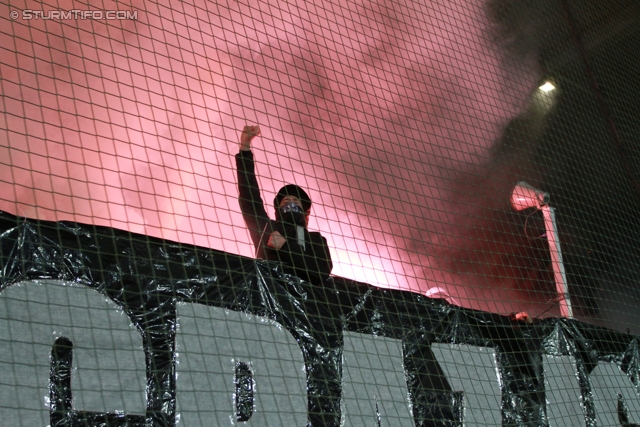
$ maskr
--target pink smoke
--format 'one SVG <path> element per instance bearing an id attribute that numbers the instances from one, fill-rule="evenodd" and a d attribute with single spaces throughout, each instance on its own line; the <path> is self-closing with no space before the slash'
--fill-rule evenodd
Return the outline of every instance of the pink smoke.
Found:
<path id="1" fill-rule="evenodd" d="M 528 96 L 539 76 L 530 65 L 516 71 L 491 37 L 491 28 L 480 1 L 434 3 L 378 1 L 357 2 L 297 1 L 156 2 L 134 1 L 61 1 L 49 6 L 33 0 L 0 5 L 0 36 L 3 113 L 0 124 L 0 210 L 33 218 L 89 222 L 250 256 L 254 253 L 238 207 L 233 155 L 237 152 L 238 131 L 245 124 L 260 124 L 263 136 L 254 144 L 260 182 L 267 205 L 281 184 L 294 182 L 307 188 L 315 202 L 310 227 L 321 231 L 331 243 L 335 274 L 378 285 L 425 293 L 432 288 L 445 289 L 464 305 L 499 312 L 520 311 L 524 304 L 519 282 L 510 275 L 498 281 L 503 269 L 470 271 L 467 265 L 505 265 L 510 246 L 506 244 L 493 255 L 492 234 L 518 235 L 522 231 L 508 224 L 508 191 L 518 178 L 518 170 L 493 172 L 494 146 L 507 122 L 525 109 Z M 29 9 L 49 11 L 78 9 L 137 11 L 137 20 L 9 20 L 10 12 Z"/>

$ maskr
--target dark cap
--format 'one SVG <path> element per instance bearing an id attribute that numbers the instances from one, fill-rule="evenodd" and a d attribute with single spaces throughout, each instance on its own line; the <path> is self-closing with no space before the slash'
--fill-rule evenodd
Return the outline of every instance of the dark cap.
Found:
<path id="1" fill-rule="evenodd" d="M 310 198 L 308 194 L 300 187 L 294 184 L 288 184 L 280 189 L 276 196 L 274 200 L 274 207 L 278 209 L 283 198 L 287 196 L 295 196 L 301 201 L 303 209 L 307 212 L 311 207 L 312 203 Z"/>

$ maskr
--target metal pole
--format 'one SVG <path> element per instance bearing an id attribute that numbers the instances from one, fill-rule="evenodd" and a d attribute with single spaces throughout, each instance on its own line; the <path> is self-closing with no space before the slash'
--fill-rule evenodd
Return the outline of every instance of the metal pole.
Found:
<path id="1" fill-rule="evenodd" d="M 554 208 L 547 205 L 540 208 L 543 212 L 547 237 L 551 256 L 551 260 L 553 267 L 556 288 L 559 298 L 560 312 L 563 317 L 573 318 L 572 307 L 567 285 L 566 275 L 562 258 L 559 237 L 557 231 Z"/>

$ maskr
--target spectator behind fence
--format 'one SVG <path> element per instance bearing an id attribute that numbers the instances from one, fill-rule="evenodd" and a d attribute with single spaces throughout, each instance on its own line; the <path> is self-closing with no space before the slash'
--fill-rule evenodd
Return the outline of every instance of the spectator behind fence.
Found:
<path id="1" fill-rule="evenodd" d="M 265 209 L 256 177 L 254 159 L 251 145 L 254 138 L 260 135 L 260 126 L 245 126 L 240 137 L 240 150 L 236 157 L 239 193 L 239 204 L 256 250 L 256 258 L 278 261 L 292 267 L 296 276 L 313 284 L 321 284 L 327 279 L 332 269 L 332 262 L 326 239 L 318 232 L 311 232 L 307 230 L 312 202 L 307 193 L 299 186 L 292 184 L 286 185 L 279 190 L 274 200 L 275 220 L 270 219 Z"/>

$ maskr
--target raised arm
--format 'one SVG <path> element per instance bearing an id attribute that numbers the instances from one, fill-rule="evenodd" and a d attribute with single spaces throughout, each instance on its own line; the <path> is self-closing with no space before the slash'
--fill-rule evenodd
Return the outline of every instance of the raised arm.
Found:
<path id="1" fill-rule="evenodd" d="M 236 156 L 237 174 L 239 194 L 239 202 L 242 214 L 250 233 L 251 238 L 256 249 L 260 243 L 262 233 L 269 221 L 268 215 L 264 207 L 255 173 L 254 157 L 250 147 L 253 139 L 260 134 L 259 126 L 245 126 L 240 136 L 240 151 Z"/>

